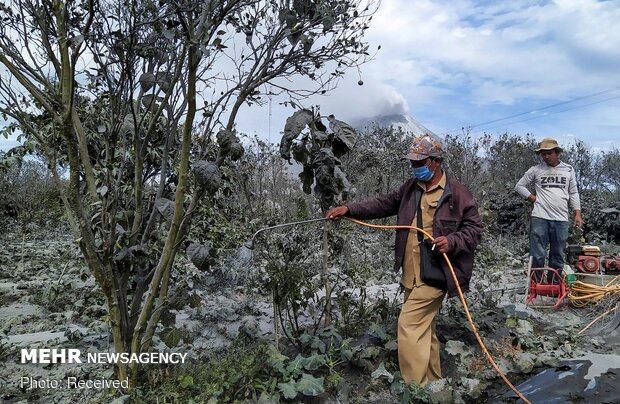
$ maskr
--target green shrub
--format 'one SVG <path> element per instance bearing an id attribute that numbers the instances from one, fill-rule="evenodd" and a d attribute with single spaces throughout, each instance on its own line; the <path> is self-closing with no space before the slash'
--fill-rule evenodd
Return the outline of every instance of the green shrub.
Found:
<path id="1" fill-rule="evenodd" d="M 278 374 L 276 370 L 267 365 L 271 348 L 267 344 L 249 345 L 250 346 L 238 345 L 230 347 L 209 355 L 200 362 L 189 363 L 182 367 L 167 367 L 149 368 L 145 373 L 144 379 L 140 381 L 139 387 L 132 393 L 132 398 L 139 402 L 187 402 L 191 400 L 199 402 L 215 399 L 219 403 L 236 402 L 246 400 L 252 400 L 256 401 L 263 391 L 274 392 L 277 388 Z"/>

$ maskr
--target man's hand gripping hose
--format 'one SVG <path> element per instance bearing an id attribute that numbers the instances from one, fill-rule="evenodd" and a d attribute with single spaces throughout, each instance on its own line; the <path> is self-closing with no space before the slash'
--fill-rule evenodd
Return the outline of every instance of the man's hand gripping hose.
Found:
<path id="1" fill-rule="evenodd" d="M 446 253 L 442 253 L 443 257 L 449 268 L 455 283 L 460 299 L 462 303 L 468 320 L 471 326 L 475 336 L 479 344 L 486 356 L 488 360 L 503 380 L 517 395 L 524 402 L 530 404 L 529 400 L 526 399 L 506 377 L 499 368 L 488 351 L 481 338 L 473 321 L 467 304 L 460 286 L 454 269 Z M 345 216 L 343 218 L 360 225 L 372 228 L 385 229 L 406 229 L 415 230 L 422 233 L 434 242 L 434 238 L 427 232 L 415 226 L 399 225 L 377 225 L 368 223 Z"/>

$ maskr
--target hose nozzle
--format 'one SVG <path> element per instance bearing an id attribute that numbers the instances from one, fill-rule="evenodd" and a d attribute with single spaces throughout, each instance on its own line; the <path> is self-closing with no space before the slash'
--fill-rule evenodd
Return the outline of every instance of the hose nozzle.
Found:
<path id="1" fill-rule="evenodd" d="M 314 222 L 329 220 L 325 217 L 323 218 L 318 218 L 299 221 L 280 224 L 260 229 L 256 232 L 254 234 L 251 239 L 244 244 L 243 246 L 253 250 L 254 243 L 254 239 L 262 232 L 279 228 Z"/>

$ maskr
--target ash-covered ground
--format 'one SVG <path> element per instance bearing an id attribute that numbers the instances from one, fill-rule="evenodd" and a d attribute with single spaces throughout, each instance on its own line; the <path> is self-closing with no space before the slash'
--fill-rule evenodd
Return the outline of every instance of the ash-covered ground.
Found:
<path id="1" fill-rule="evenodd" d="M 0 387 L 2 402 L 140 402 L 139 396 L 116 389 L 34 387 L 30 381 L 61 380 L 73 377 L 83 380 L 114 379 L 114 367 L 103 364 L 22 364 L 20 354 L 22 348 L 77 348 L 85 352 L 112 352 L 112 346 L 104 299 L 86 268 L 72 239 L 62 234 L 37 234 L 19 235 L 4 234 L 2 238 L 3 248 L 0 252 Z M 496 262 L 479 262 L 471 291 L 467 296 L 476 325 L 485 343 L 501 370 L 531 402 L 574 402 L 605 403 L 620 402 L 617 382 L 620 369 L 620 319 L 617 312 L 603 318 L 585 332 L 578 334 L 602 309 L 597 306 L 578 308 L 566 306 L 559 310 L 540 309 L 524 306 L 524 256 L 510 252 L 510 245 L 498 245 L 487 248 L 501 250 Z M 292 401 L 281 397 L 280 402 L 395 402 L 423 400 L 434 402 L 515 402 L 516 398 L 486 360 L 465 317 L 461 303 L 457 299 L 445 300 L 438 322 L 438 332 L 442 345 L 442 365 L 445 379 L 430 384 L 419 398 L 407 396 L 395 384 L 396 345 L 391 324 L 372 323 L 349 344 L 371 354 L 348 367 L 338 365 L 344 381 L 315 396 L 301 396 Z M 186 353 L 188 363 L 201 363 L 241 339 L 273 343 L 273 308 L 269 294 L 252 287 L 250 274 L 256 268 L 237 252 L 226 263 L 227 267 L 212 273 L 199 272 L 186 263 L 186 276 L 178 279 L 171 297 L 170 309 L 161 328 L 174 327 L 180 336 L 175 344 L 166 343 L 159 335 L 154 342 L 155 351 Z M 402 299 L 395 274 L 383 271 L 368 279 L 364 287 L 343 288 L 338 295 L 348 294 L 351 302 L 363 301 L 369 306 L 378 301 L 398 303 Z M 294 356 L 293 348 L 281 334 L 281 349 Z M 390 254 L 379 242 L 368 253 Z M 334 300 L 334 313 L 341 311 L 341 302 Z M 162 396 L 160 402 L 176 402 L 173 398 Z M 229 400 L 222 396 L 214 402 Z M 314 315 L 309 310 L 307 322 Z M 259 401 L 249 396 L 247 402 Z"/>

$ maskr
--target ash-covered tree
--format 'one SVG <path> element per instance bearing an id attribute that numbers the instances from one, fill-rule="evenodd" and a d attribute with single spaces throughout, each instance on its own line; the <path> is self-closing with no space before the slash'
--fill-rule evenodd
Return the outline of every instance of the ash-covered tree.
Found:
<path id="1" fill-rule="evenodd" d="M 446 135 L 443 141 L 444 155 L 444 159 L 443 168 L 448 172 L 463 183 L 467 184 L 472 193 L 480 198 L 488 184 L 488 173 L 485 169 L 484 164 L 484 160 L 481 155 L 481 151 L 485 143 L 489 143 L 489 137 L 475 138 L 470 135 L 469 131 L 465 131 L 460 135 Z"/>
<path id="2" fill-rule="evenodd" d="M 386 194 L 402 184 L 410 175 L 410 169 L 403 157 L 411 141 L 412 136 L 400 128 L 388 127 L 380 127 L 376 125 L 368 128 L 359 134 L 353 150 L 342 157 L 344 170 L 347 174 L 352 186 L 355 190 L 355 199 L 361 199 L 373 197 L 377 195 Z"/>
<path id="3" fill-rule="evenodd" d="M 487 134 L 483 137 L 482 146 L 484 150 L 484 170 L 489 174 L 483 188 L 478 188 L 480 193 L 475 195 L 480 205 L 481 214 L 487 228 L 493 232 L 512 234 L 519 234 L 524 232 L 528 229 L 530 205 L 514 192 L 514 187 L 523 174 L 533 165 L 537 164 L 538 158 L 534 151 L 538 144 L 530 134 L 523 136 L 505 133 L 494 139 Z"/>
<path id="4" fill-rule="evenodd" d="M 370 56 L 363 35 L 377 6 L 374 0 L 279 0 L 167 1 L 139 0 L 122 2 L 106 0 L 8 0 L 0 3 L 0 66 L 0 115 L 11 122 L 3 131 L 16 133 L 46 160 L 66 206 L 71 226 L 88 267 L 106 297 L 115 351 L 136 354 L 148 349 L 167 303 L 174 260 L 184 244 L 197 206 L 210 203 L 221 181 L 221 167 L 240 157 L 244 151 L 235 133 L 235 123 L 242 105 L 265 103 L 267 91 L 296 103 L 308 96 L 331 90 L 346 68 L 363 63 Z M 207 240 L 189 245 L 187 256 L 200 267 L 209 248 Z M 118 364 L 118 378 L 136 380 L 137 365 Z M 62 181 L 59 171 L 67 169 L 68 181 Z"/>
<path id="5" fill-rule="evenodd" d="M 620 151 L 617 147 L 608 152 L 603 152 L 601 155 L 601 159 L 603 182 L 602 186 L 610 192 L 620 193 Z"/>
<path id="6" fill-rule="evenodd" d="M 583 140 L 576 140 L 574 144 L 567 145 L 560 158 L 572 165 L 574 169 L 581 200 L 582 212 L 584 219 L 583 237 L 590 243 L 599 243 L 601 239 L 617 243 L 620 239 L 620 192 L 620 154 L 617 148 L 609 151 L 594 152 Z"/>
<path id="7" fill-rule="evenodd" d="M 0 232 L 9 231 L 20 231 L 26 233 L 34 229 L 42 227 L 51 230 L 57 228 L 62 222 L 63 208 L 48 170 L 46 166 L 38 161 L 15 159 L 11 159 L 11 156 L 5 156 L 0 150 Z"/>

